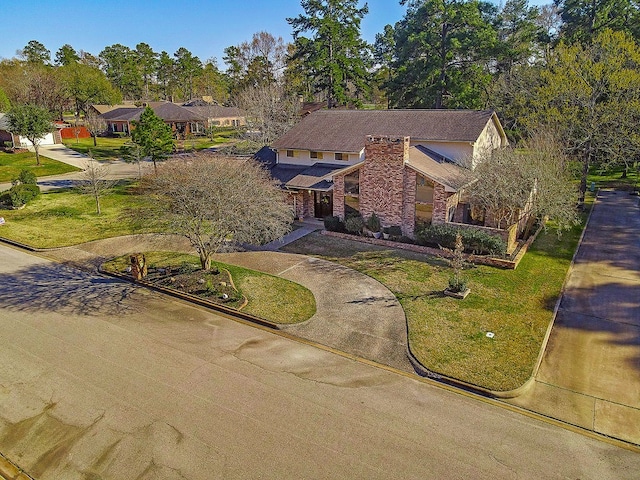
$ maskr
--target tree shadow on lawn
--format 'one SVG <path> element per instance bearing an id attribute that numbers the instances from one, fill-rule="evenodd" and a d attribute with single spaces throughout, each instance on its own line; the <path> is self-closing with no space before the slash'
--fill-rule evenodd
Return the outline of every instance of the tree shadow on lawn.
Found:
<path id="1" fill-rule="evenodd" d="M 74 315 L 121 315 L 134 311 L 134 305 L 130 298 L 133 293 L 139 287 L 114 279 L 106 278 L 57 264 L 44 264 L 31 266 L 13 273 L 3 275 L 0 287 L 0 308 L 14 311 L 33 312 L 53 312 Z"/>

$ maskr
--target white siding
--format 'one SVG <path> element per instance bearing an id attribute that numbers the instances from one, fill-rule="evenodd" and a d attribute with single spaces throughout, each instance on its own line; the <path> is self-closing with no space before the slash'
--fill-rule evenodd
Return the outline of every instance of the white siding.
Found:
<path id="1" fill-rule="evenodd" d="M 53 133 L 49 133 L 42 137 L 41 141 L 39 145 L 54 145 L 55 143 Z M 21 147 L 31 147 L 32 143 L 26 138 L 21 136 L 19 138 Z"/>
<path id="2" fill-rule="evenodd" d="M 442 155 L 455 161 L 461 165 L 466 167 L 465 163 L 472 157 L 474 151 L 472 142 L 447 142 L 425 141 L 420 142 L 411 142 L 411 146 L 422 145 Z"/>
<path id="3" fill-rule="evenodd" d="M 323 163 L 328 164 L 349 166 L 359 162 L 364 157 L 364 150 L 358 155 L 351 153 L 348 156 L 348 160 L 335 160 L 335 152 L 321 152 L 323 158 L 311 158 L 309 150 L 294 150 L 294 157 L 287 157 L 287 149 L 277 150 L 277 162 L 283 164 L 289 164 L 306 166 L 310 166 L 317 163 Z"/>

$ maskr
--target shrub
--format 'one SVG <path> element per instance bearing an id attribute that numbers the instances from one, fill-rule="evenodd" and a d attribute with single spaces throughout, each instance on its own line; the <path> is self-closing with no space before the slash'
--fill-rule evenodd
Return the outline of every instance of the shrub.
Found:
<path id="1" fill-rule="evenodd" d="M 11 206 L 12 204 L 9 190 L 7 190 L 0 193 L 0 205 L 2 205 Z"/>
<path id="2" fill-rule="evenodd" d="M 339 217 L 335 216 L 327 216 L 323 218 L 324 226 L 327 231 L 343 232 L 345 231 L 345 227 L 344 223 Z"/>
<path id="3" fill-rule="evenodd" d="M 13 185 L 22 184 L 37 185 L 37 178 L 35 174 L 31 171 L 24 169 L 23 168 L 17 178 L 13 179 L 12 183 Z"/>
<path id="4" fill-rule="evenodd" d="M 379 232 L 381 228 L 381 226 L 380 221 L 375 212 L 374 211 L 368 219 L 367 218 L 366 224 L 367 228 L 372 232 Z"/>
<path id="5" fill-rule="evenodd" d="M 500 237 L 481 230 L 460 228 L 445 224 L 422 226 L 416 232 L 416 243 L 429 246 L 446 248 L 451 249 L 455 248 L 456 239 L 456 235 L 459 231 L 467 253 L 484 254 L 501 255 L 506 252 L 506 244 Z"/>
<path id="6" fill-rule="evenodd" d="M 8 204 L 14 207 L 19 207 L 38 197 L 40 193 L 40 189 L 37 185 L 29 184 L 19 184 L 13 186 L 9 191 L 10 203 Z"/>
<path id="7" fill-rule="evenodd" d="M 361 234 L 364 226 L 364 219 L 360 216 L 352 216 L 347 218 L 345 222 L 345 227 L 347 232 L 358 235 Z"/>

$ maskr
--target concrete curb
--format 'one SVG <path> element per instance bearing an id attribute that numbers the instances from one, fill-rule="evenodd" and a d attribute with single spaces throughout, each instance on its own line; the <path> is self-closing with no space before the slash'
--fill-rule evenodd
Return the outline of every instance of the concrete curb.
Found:
<path id="1" fill-rule="evenodd" d="M 0 453 L 0 480 L 34 480 L 34 479 Z"/>
<path id="2" fill-rule="evenodd" d="M 137 281 L 129 276 L 118 273 L 105 271 L 101 265 L 98 269 L 99 273 L 109 276 L 162 293 L 187 302 L 196 304 L 203 307 L 219 312 L 231 317 L 235 317 L 243 320 L 252 323 L 274 330 L 280 330 L 280 325 L 245 312 L 222 305 L 199 297 L 163 287 L 144 281 Z"/>

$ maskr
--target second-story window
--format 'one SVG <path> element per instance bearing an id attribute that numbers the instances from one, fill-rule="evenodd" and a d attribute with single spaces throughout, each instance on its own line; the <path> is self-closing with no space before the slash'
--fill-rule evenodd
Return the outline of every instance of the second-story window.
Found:
<path id="1" fill-rule="evenodd" d="M 323 157 L 323 156 L 322 152 L 312 151 L 310 153 L 310 158 L 315 159 L 322 159 Z"/>
<path id="2" fill-rule="evenodd" d="M 294 157 L 295 155 L 294 156 L 294 151 L 292 150 L 287 150 L 286 152 L 286 156 L 289 157 Z"/>
<path id="3" fill-rule="evenodd" d="M 334 159 L 339 161 L 348 160 L 348 154 L 340 152 L 336 152 L 334 155 Z"/>

